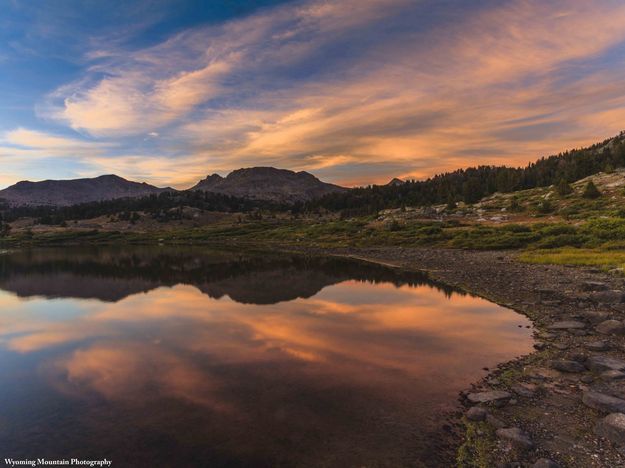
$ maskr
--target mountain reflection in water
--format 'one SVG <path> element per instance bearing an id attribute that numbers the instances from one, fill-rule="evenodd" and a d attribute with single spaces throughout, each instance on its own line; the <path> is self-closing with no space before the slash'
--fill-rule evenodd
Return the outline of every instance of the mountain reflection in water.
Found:
<path id="1" fill-rule="evenodd" d="M 480 377 L 481 369 L 531 351 L 531 338 L 526 319 L 507 309 L 429 282 L 426 276 L 344 259 L 233 252 L 190 248 L 129 247 L 125 248 L 76 248 L 18 251 L 0 256 L 0 399 L 0 448 L 4 457 L 108 457 L 118 466 L 406 466 L 445 464 L 439 445 L 442 413 L 455 408 L 458 391 Z"/>

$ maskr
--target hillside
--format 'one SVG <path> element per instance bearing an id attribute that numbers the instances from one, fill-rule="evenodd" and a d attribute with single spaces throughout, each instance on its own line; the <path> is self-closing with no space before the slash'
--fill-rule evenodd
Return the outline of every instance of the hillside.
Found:
<path id="1" fill-rule="evenodd" d="M 12 206 L 67 206 L 84 203 L 124 198 L 135 198 L 163 192 L 171 189 L 160 188 L 144 183 L 130 181 L 115 175 L 104 175 L 94 178 L 88 178 L 69 180 L 47 180 L 38 182 L 22 181 L 0 191 L 0 198 Z"/>
<path id="2" fill-rule="evenodd" d="M 330 194 L 309 204 L 309 209 L 322 208 L 334 211 L 344 211 L 353 215 L 372 214 L 384 209 L 406 206 L 423 206 L 461 202 L 472 204 L 479 202 L 482 198 L 498 192 L 509 193 L 553 185 L 561 181 L 571 183 L 603 171 L 609 172 L 616 168 L 625 167 L 625 132 L 617 136 L 585 148 L 577 149 L 540 159 L 524 167 L 490 166 L 471 167 L 437 175 L 426 180 L 418 181 L 407 181 L 402 184 L 390 183 L 386 185 L 356 188 L 348 192 Z"/>
<path id="3" fill-rule="evenodd" d="M 311 174 L 303 171 L 297 172 L 269 167 L 256 167 L 252 168 L 245 168 L 233 171 L 224 178 L 216 174 L 211 175 L 201 181 L 190 190 L 224 194 L 240 198 L 271 201 L 281 203 L 287 203 L 307 201 L 332 193 L 338 193 L 347 191 L 347 189 L 339 186 L 323 182 Z"/>

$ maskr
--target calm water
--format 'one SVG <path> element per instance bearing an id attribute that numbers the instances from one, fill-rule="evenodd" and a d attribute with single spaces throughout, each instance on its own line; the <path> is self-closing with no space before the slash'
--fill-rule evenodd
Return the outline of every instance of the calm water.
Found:
<path id="1" fill-rule="evenodd" d="M 443 413 L 455 408 L 458 392 L 485 374 L 483 369 L 531 351 L 531 337 L 526 318 L 484 300 L 437 287 L 418 274 L 404 274 L 388 269 L 344 260 L 217 252 L 187 248 L 90 249 L 33 250 L 0 255 L 0 458 L 67 457 L 112 459 L 116 466 L 435 466 Z"/>

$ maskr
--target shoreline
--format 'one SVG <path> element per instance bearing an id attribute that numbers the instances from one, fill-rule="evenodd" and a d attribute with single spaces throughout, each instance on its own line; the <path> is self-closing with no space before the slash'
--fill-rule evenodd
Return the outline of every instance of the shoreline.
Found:
<path id="1" fill-rule="evenodd" d="M 532 466 L 540 460 L 537 466 L 596 467 L 625 466 L 625 452 L 595 433 L 606 415 L 618 411 L 620 399 L 625 399 L 625 376 L 615 369 L 625 365 L 625 329 L 620 329 L 615 322 L 625 315 L 624 279 L 592 268 L 526 264 L 515 259 L 519 252 L 499 251 L 471 251 L 382 247 L 378 248 L 297 248 L 289 250 L 338 256 L 377 263 L 385 266 L 427 272 L 431 278 L 511 309 L 529 318 L 534 326 L 535 352 L 501 364 L 459 395 L 466 412 L 461 419 L 461 442 L 457 454 L 457 466 Z M 550 466 L 548 460 L 558 464 Z"/>

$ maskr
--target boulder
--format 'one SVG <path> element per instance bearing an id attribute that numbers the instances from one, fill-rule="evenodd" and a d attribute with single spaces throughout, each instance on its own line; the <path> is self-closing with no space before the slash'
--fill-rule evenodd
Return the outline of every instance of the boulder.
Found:
<path id="1" fill-rule="evenodd" d="M 625 335 L 625 323 L 617 320 L 605 320 L 597 325 L 595 328 L 597 332 L 608 335 Z"/>
<path id="2" fill-rule="evenodd" d="M 548 329 L 553 330 L 560 330 L 577 329 L 581 329 L 586 327 L 585 323 L 578 321 L 570 320 L 565 321 L 561 321 L 555 322 L 547 327 Z"/>
<path id="3" fill-rule="evenodd" d="M 625 414 L 621 413 L 612 413 L 599 421 L 595 428 L 595 432 L 598 436 L 603 437 L 618 445 L 625 445 Z"/>
<path id="4" fill-rule="evenodd" d="M 602 372 L 612 370 L 625 371 L 625 361 L 615 358 L 607 356 L 597 355 L 595 356 L 590 356 L 586 361 L 586 367 L 594 372 Z"/>
<path id="5" fill-rule="evenodd" d="M 473 393 L 469 393 L 467 396 L 468 400 L 473 403 L 487 403 L 494 402 L 500 400 L 507 400 L 511 397 L 510 393 L 503 391 L 493 390 L 495 391 L 490 391 Z"/>
<path id="6" fill-rule="evenodd" d="M 497 437 L 503 440 L 508 442 L 515 447 L 520 449 L 527 450 L 533 448 L 534 445 L 531 439 L 527 433 L 521 429 L 517 427 L 510 428 L 502 428 L 497 430 L 496 433 Z"/>
<path id="7" fill-rule="evenodd" d="M 592 391 L 585 391 L 582 396 L 582 401 L 585 405 L 597 410 L 609 413 L 619 412 L 621 413 L 625 413 L 625 400 L 598 392 Z"/>
<path id="8" fill-rule="evenodd" d="M 567 360 L 555 360 L 550 363 L 552 368 L 561 372 L 574 373 L 578 373 L 583 372 L 586 370 L 584 366 L 577 361 Z"/>

